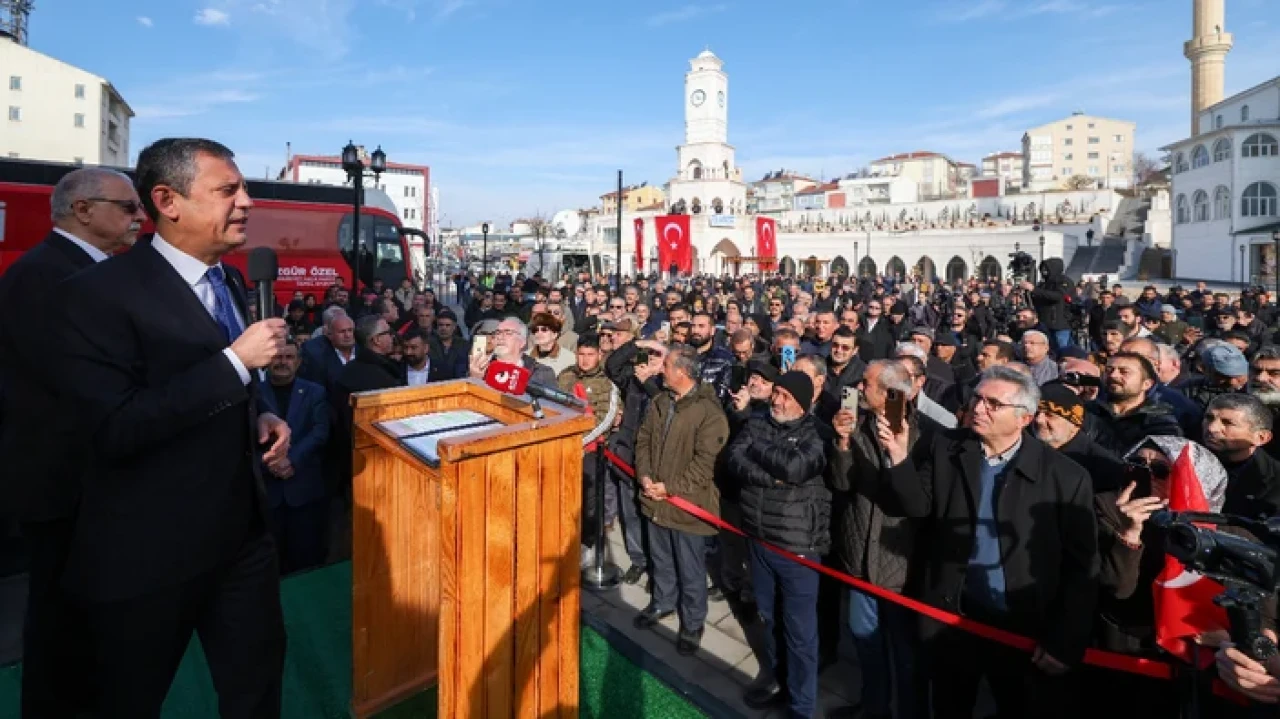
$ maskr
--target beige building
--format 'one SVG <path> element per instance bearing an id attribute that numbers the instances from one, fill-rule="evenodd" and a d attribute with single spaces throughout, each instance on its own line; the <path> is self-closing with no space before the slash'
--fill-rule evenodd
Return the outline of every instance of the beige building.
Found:
<path id="1" fill-rule="evenodd" d="M 1023 137 L 1023 159 L 1022 188 L 1032 191 L 1066 189 L 1072 178 L 1085 177 L 1092 181 L 1090 187 L 1115 189 L 1132 187 L 1133 181 L 1132 159 L 1135 147 L 1135 123 L 1092 116 L 1077 112 L 1067 118 L 1027 130 Z"/>
<path id="2" fill-rule="evenodd" d="M 665 205 L 665 194 L 661 188 L 645 184 L 623 188 L 623 212 L 633 212 L 656 205 Z M 614 191 L 601 196 L 602 204 L 601 208 L 602 214 L 612 217 L 618 210 L 618 192 Z"/>
<path id="3" fill-rule="evenodd" d="M 124 167 L 129 164 L 129 126 L 134 113 L 116 89 L 106 79 L 38 52 L 0 34 L 0 112 L 0 157 Z"/>
<path id="4" fill-rule="evenodd" d="M 919 198 L 923 200 L 954 197 L 958 194 L 961 183 L 961 165 L 945 155 L 928 151 L 918 151 L 889 156 L 870 163 L 869 168 L 872 177 L 900 177 L 914 181 L 917 185 Z"/>
<path id="5" fill-rule="evenodd" d="M 1021 152 L 999 152 L 985 156 L 982 161 L 982 176 L 989 177 L 999 177 L 1005 180 L 1007 185 L 1022 186 L 1023 156 Z"/>

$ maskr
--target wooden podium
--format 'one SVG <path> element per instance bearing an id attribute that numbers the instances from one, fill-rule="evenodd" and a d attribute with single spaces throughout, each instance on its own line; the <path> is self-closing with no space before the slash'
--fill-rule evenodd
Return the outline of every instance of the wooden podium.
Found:
<path id="1" fill-rule="evenodd" d="M 353 513 L 352 702 L 356 717 L 369 716 L 437 683 L 440 718 L 577 716 L 579 700 L 579 589 L 582 436 L 593 427 L 593 419 L 571 408 L 544 401 L 541 421 L 526 401 L 500 393 L 475 380 L 459 380 L 416 387 L 354 395 Z M 495 425 L 437 441 L 437 465 L 400 439 L 392 428 L 423 420 L 421 414 L 466 409 L 498 421 Z"/>

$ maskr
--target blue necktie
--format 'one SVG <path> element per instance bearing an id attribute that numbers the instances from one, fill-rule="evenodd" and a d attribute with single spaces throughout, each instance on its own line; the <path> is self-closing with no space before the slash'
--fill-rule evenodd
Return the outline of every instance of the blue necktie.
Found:
<path id="1" fill-rule="evenodd" d="M 214 318 L 221 327 L 229 343 L 234 342 L 242 332 L 239 322 L 235 315 L 233 301 L 225 279 L 225 272 L 219 264 L 208 269 L 206 276 L 214 289 L 215 299 Z"/>

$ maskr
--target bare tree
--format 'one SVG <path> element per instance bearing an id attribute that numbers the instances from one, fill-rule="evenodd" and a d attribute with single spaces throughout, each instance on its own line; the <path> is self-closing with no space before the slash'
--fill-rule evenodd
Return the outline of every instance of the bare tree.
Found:
<path id="1" fill-rule="evenodd" d="M 1140 151 L 1135 151 L 1132 160 L 1132 164 L 1136 185 L 1141 186 L 1150 182 L 1163 171 L 1164 166 L 1160 161 L 1145 153 Z"/>
<path id="2" fill-rule="evenodd" d="M 1063 182 L 1066 189 L 1073 190 L 1079 190 L 1092 189 L 1097 187 L 1098 181 L 1094 178 L 1088 176 L 1076 174 L 1068 178 Z"/>
<path id="3" fill-rule="evenodd" d="M 554 229 L 545 215 L 539 213 L 527 221 L 528 225 L 537 242 L 539 265 L 538 270 L 544 278 L 547 278 L 544 247 L 547 236 L 553 234 Z"/>

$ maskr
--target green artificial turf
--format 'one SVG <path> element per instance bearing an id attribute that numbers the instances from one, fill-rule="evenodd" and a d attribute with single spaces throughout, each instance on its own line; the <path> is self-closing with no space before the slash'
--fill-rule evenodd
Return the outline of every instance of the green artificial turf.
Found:
<path id="1" fill-rule="evenodd" d="M 348 719 L 351 675 L 350 639 L 351 566 L 347 562 L 287 578 L 282 585 L 282 601 L 288 639 L 283 692 L 283 714 L 286 719 Z M 705 716 L 660 680 L 643 671 L 588 626 L 581 627 L 580 689 L 581 717 L 620 719 L 647 717 L 681 719 Z M 164 719 L 210 719 L 218 717 L 216 697 L 198 641 L 193 639 L 164 706 Z M 424 719 L 435 716 L 435 692 L 433 688 L 378 715 L 378 719 Z M 0 717 L 18 716 L 20 664 L 0 669 Z"/>

